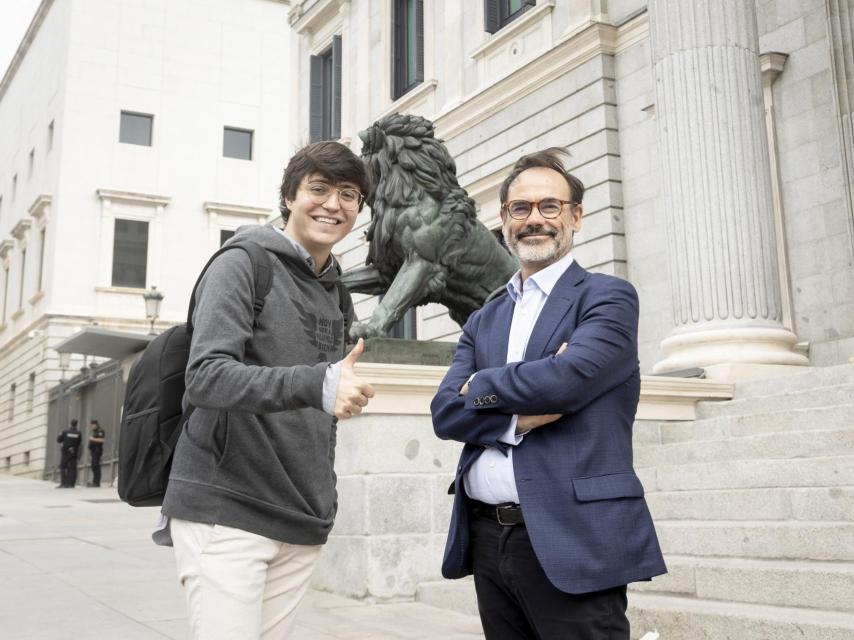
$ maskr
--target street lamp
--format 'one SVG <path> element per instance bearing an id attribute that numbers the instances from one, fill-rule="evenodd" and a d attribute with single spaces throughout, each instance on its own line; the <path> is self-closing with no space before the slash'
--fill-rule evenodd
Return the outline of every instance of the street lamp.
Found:
<path id="1" fill-rule="evenodd" d="M 146 318 L 150 320 L 151 324 L 149 335 L 155 335 L 154 324 L 159 315 L 160 306 L 164 297 L 162 293 L 156 290 L 156 286 L 152 286 L 151 289 L 145 291 L 142 295 L 145 302 L 146 314 Z"/>

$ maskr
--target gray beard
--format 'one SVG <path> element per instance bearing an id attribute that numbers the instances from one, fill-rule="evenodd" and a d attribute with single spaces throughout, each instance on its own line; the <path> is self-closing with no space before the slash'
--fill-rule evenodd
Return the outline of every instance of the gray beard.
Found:
<path id="1" fill-rule="evenodd" d="M 558 242 L 557 238 L 552 237 L 550 242 L 540 243 L 537 245 L 527 245 L 522 241 L 518 241 L 514 243 L 509 243 L 505 236 L 505 241 L 510 249 L 512 254 L 516 256 L 521 263 L 526 264 L 532 264 L 551 263 L 555 262 L 566 255 L 571 250 L 574 238 L 574 232 L 571 232 L 570 238 L 565 250 L 561 252 L 561 247 Z"/>

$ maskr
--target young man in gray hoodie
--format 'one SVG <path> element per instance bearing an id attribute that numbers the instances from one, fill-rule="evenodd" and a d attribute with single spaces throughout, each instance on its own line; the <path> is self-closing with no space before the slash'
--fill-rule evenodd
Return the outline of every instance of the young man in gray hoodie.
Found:
<path id="1" fill-rule="evenodd" d="M 349 233 L 371 185 L 362 161 L 343 144 L 322 141 L 303 148 L 288 162 L 281 187 L 281 211 L 286 227 L 242 227 L 229 242 L 252 240 L 268 250 L 273 266 L 273 286 L 258 317 L 253 313 L 253 268 L 247 253 L 238 249 L 225 252 L 210 265 L 197 290 L 185 401 L 196 407 L 178 441 L 162 513 L 169 518 L 180 580 L 187 597 L 192 637 L 205 639 L 285 638 L 292 626 L 297 605 L 307 589 L 318 555 L 332 527 L 337 505 L 333 466 L 337 419 L 347 419 L 361 412 L 375 392 L 352 371 L 364 348 L 362 340 L 344 357 L 345 329 L 352 319 L 352 302 L 339 280 L 341 270 L 331 253 L 332 247 Z"/>

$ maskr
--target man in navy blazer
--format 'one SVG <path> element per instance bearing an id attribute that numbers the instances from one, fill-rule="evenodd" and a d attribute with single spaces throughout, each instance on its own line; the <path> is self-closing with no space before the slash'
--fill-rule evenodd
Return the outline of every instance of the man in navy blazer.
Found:
<path id="1" fill-rule="evenodd" d="M 452 364 L 431 405 L 436 435 L 465 443 L 452 490 L 456 495 L 442 569 L 446 578 L 460 578 L 473 573 L 480 614 L 487 640 L 628 638 L 626 584 L 667 572 L 641 485 L 632 467 L 632 426 L 639 399 L 640 381 L 637 353 L 638 296 L 631 284 L 619 278 L 587 272 L 571 258 L 573 234 L 581 228 L 583 184 L 564 169 L 556 148 L 521 157 L 500 189 L 503 236 L 522 267 L 507 286 L 508 293 L 488 303 L 465 323 Z"/>

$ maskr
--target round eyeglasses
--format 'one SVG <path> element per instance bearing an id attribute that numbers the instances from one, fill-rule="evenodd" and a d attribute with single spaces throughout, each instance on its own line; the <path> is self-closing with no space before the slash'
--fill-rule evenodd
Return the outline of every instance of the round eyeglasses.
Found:
<path id="1" fill-rule="evenodd" d="M 321 205 L 327 202 L 331 196 L 333 192 L 337 192 L 339 204 L 341 208 L 347 211 L 354 211 L 358 209 L 364 199 L 364 195 L 360 193 L 357 189 L 348 187 L 342 188 L 335 187 L 323 182 L 311 182 L 306 186 L 306 191 L 310 199 L 316 204 Z"/>
<path id="2" fill-rule="evenodd" d="M 514 200 L 507 202 L 502 205 L 502 210 L 507 211 L 510 216 L 515 219 L 522 220 L 526 219 L 536 207 L 542 217 L 549 219 L 557 218 L 561 213 L 564 205 L 568 204 L 573 205 L 579 204 L 577 202 L 569 200 L 563 200 L 556 198 L 545 198 L 538 201 L 518 200 Z"/>

